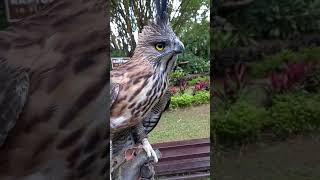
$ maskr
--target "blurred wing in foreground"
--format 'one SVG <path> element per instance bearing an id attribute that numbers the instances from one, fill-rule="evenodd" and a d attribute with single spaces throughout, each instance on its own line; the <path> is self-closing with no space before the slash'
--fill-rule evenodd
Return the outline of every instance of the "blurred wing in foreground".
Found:
<path id="1" fill-rule="evenodd" d="M 26 101 L 28 93 L 29 83 L 29 79 L 28 74 L 25 70 L 16 68 L 17 69 L 10 68 L 4 60 L 0 60 L 0 118 L 0 147 L 4 143 L 9 132 L 14 126 L 21 113 Z"/>

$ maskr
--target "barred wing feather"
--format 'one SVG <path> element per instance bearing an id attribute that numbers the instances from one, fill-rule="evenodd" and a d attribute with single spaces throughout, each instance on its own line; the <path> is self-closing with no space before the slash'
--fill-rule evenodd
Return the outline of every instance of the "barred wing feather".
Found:
<path id="1" fill-rule="evenodd" d="M 168 89 L 160 100 L 154 107 L 153 107 L 151 111 L 148 115 L 144 120 L 143 122 L 143 126 L 145 127 L 146 134 L 150 133 L 156 126 L 158 123 L 160 119 L 162 114 L 168 107 L 170 103 L 171 95 L 172 95 Z"/>

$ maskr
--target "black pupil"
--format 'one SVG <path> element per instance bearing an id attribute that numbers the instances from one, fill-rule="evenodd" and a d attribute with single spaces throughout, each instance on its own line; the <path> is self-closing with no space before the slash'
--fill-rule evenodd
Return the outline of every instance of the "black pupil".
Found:
<path id="1" fill-rule="evenodd" d="M 159 44 L 157 45 L 159 49 L 162 49 L 163 48 L 163 44 Z"/>

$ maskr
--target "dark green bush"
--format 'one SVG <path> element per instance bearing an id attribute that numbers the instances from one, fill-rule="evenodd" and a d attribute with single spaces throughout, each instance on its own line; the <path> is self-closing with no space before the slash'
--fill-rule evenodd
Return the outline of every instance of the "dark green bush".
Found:
<path id="1" fill-rule="evenodd" d="M 313 131 L 319 129 L 320 125 L 320 95 L 296 93 L 292 94 L 281 95 L 275 96 L 273 100 L 273 104 L 270 110 L 271 119 L 272 119 L 270 126 L 272 127 L 272 130 L 275 135 L 281 137 L 286 137 L 290 135 Z"/>
<path id="2" fill-rule="evenodd" d="M 254 106 L 244 101 L 239 101 L 231 105 L 229 109 L 221 109 L 216 112 L 213 116 L 215 125 L 215 129 L 218 139 L 221 143 L 234 144 L 238 144 L 245 143 L 256 140 L 260 137 L 261 131 L 267 120 L 267 111 L 263 108 Z"/>
<path id="3" fill-rule="evenodd" d="M 200 56 L 197 56 L 191 53 L 185 53 L 184 55 L 180 56 L 178 56 L 178 62 L 189 62 L 186 64 L 181 66 L 182 69 L 186 72 L 190 74 L 198 73 L 202 73 L 209 72 L 210 70 L 210 61 L 207 59 Z"/>
<path id="4" fill-rule="evenodd" d="M 221 49 L 236 47 L 238 44 L 238 43 L 235 36 L 232 32 L 223 32 L 217 31 L 212 33 L 212 41 L 216 43 L 212 43 L 212 49 L 218 50 Z"/>
<path id="5" fill-rule="evenodd" d="M 249 73 L 251 77 L 256 78 L 261 78 L 265 77 L 270 73 L 273 71 L 277 71 L 281 69 L 283 64 L 286 63 L 296 63 L 304 61 L 307 61 L 320 62 L 320 48 L 318 47 L 314 48 L 302 49 L 301 51 L 295 52 L 294 52 L 290 50 L 284 50 L 277 54 L 270 56 L 266 56 L 263 60 L 258 62 L 252 63 L 249 66 Z"/>
<path id="6" fill-rule="evenodd" d="M 308 73 L 306 77 L 301 80 L 297 86 L 297 89 L 300 90 L 306 91 L 312 93 L 318 92 L 320 89 L 320 67 L 316 67 L 312 72 Z"/>
<path id="7" fill-rule="evenodd" d="M 248 6 L 244 8 L 240 8 L 230 13 L 227 18 L 234 26 L 245 29 L 253 29 L 255 33 L 257 38 L 278 38 L 287 39 L 294 36 L 301 34 L 305 34 L 310 33 L 319 32 L 320 28 L 320 21 L 319 23 L 320 15 L 319 11 L 320 7 L 320 1 L 316 0 L 256 0 Z"/>
<path id="8" fill-rule="evenodd" d="M 254 39 L 254 34 L 252 33 L 247 29 L 239 29 L 236 31 L 217 31 L 213 32 L 212 37 L 212 42 L 216 42 L 212 44 L 212 49 L 217 50 L 225 49 L 228 48 L 232 48 L 242 46 L 246 46 L 254 44 L 256 44 L 256 42 Z"/>
<path id="9" fill-rule="evenodd" d="M 301 57 L 302 56 L 304 60 L 310 61 L 314 61 L 319 62 L 320 60 L 320 47 L 313 47 L 311 48 L 306 48 L 302 49 L 297 53 L 301 53 Z"/>

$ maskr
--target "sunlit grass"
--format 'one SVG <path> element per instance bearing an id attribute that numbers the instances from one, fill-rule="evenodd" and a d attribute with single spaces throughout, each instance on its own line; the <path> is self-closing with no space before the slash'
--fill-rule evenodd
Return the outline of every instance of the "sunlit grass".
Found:
<path id="1" fill-rule="evenodd" d="M 190 139 L 203 138 L 209 137 L 210 131 L 210 104 L 205 104 L 207 105 L 203 105 L 174 110 L 168 111 L 163 114 L 161 119 L 157 126 L 149 135 L 149 140 L 153 143 L 173 141 L 180 140 Z"/>

